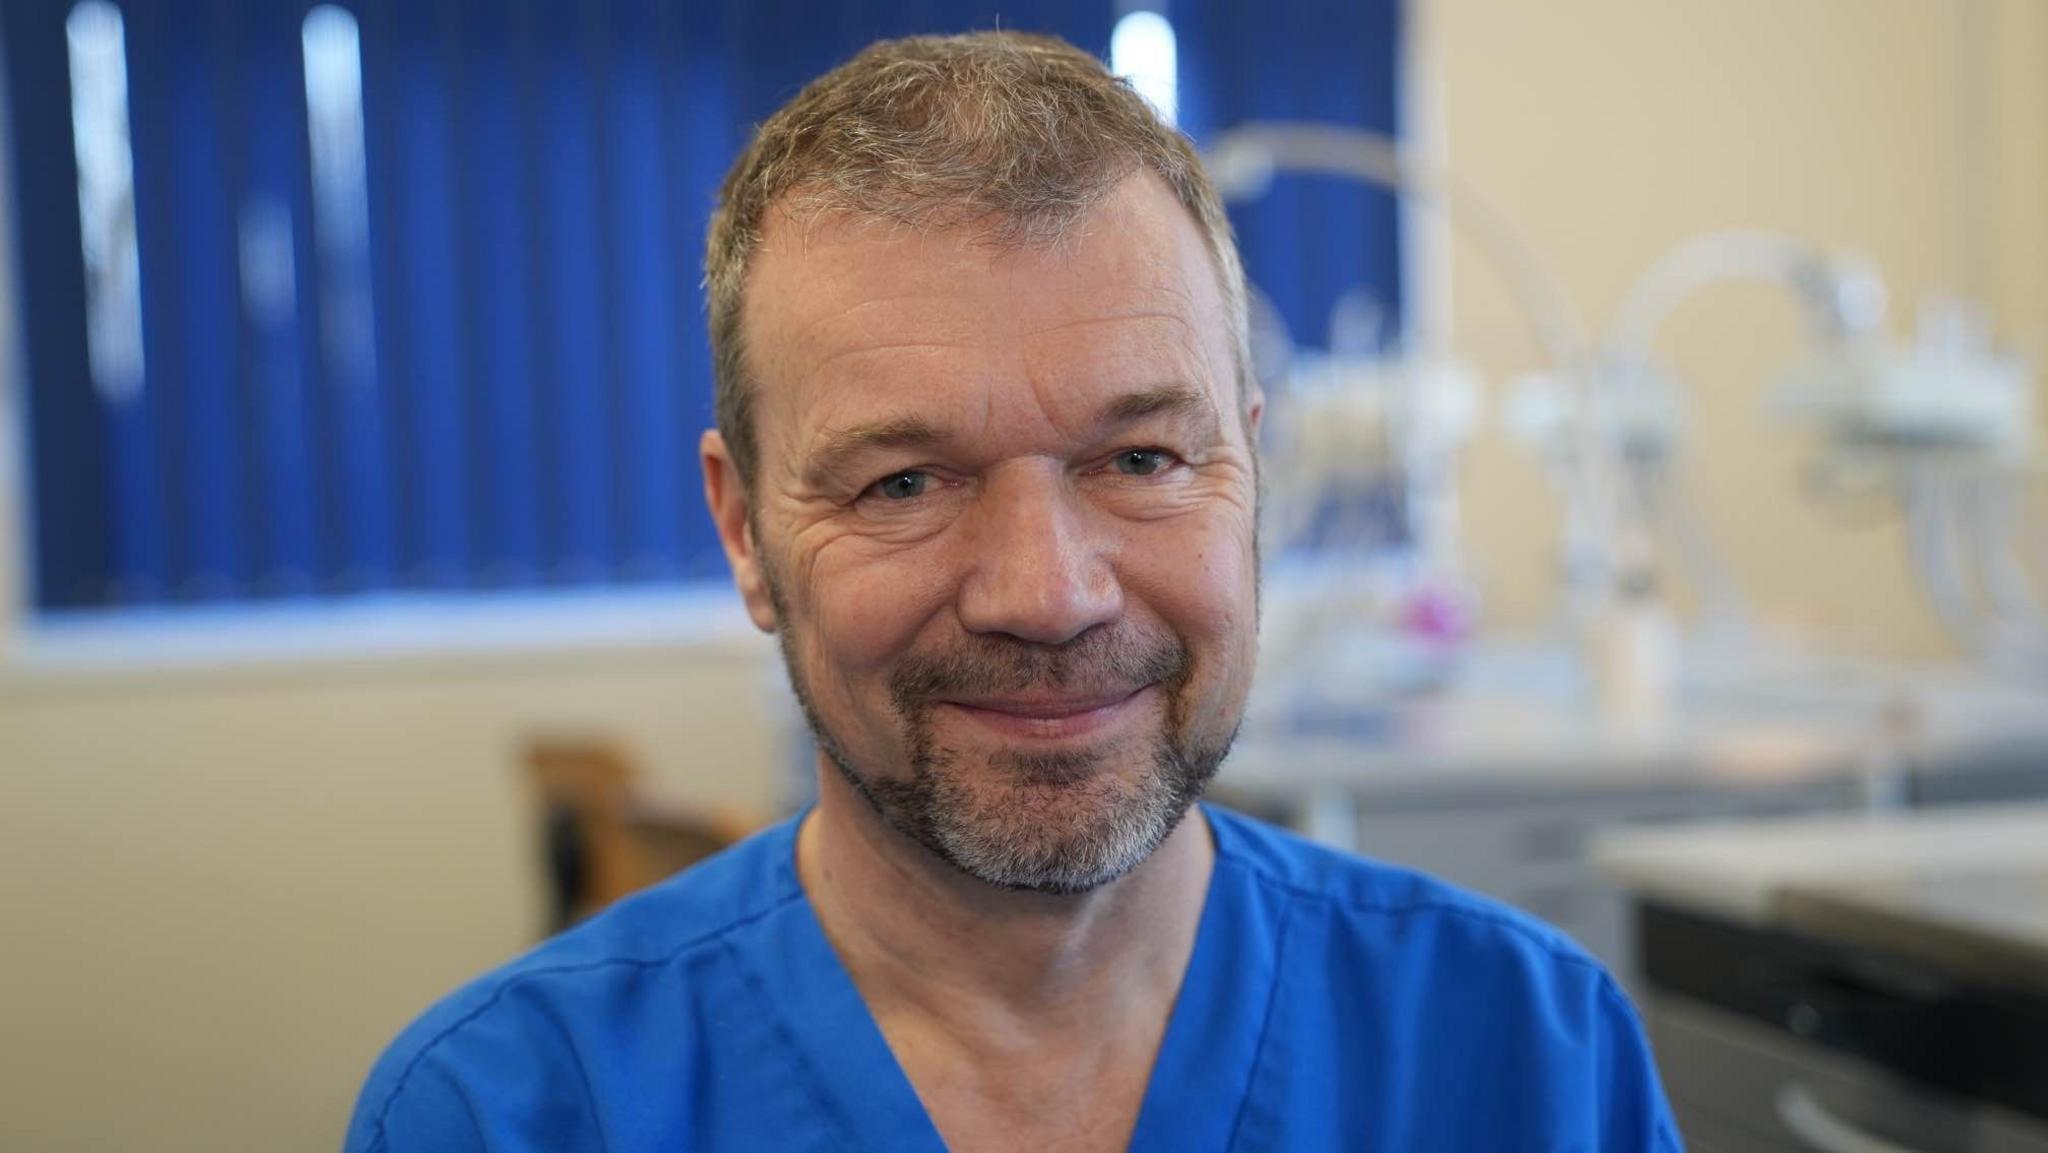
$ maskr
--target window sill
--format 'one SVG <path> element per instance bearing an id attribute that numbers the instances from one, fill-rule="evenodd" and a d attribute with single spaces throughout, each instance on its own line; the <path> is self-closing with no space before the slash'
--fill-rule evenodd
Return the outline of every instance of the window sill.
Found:
<path id="1" fill-rule="evenodd" d="M 772 650 L 728 586 L 707 584 L 664 589 L 543 594 L 389 596 L 345 602 L 288 606 L 191 608 L 52 615 L 24 620 L 0 651 L 0 697 L 49 691 L 119 689 L 140 683 L 189 685 L 220 680 L 274 682 L 284 679 L 350 679 L 395 674 L 434 676 L 505 669 L 515 663 L 520 672 L 604 661 L 671 662 L 682 658 L 758 665 Z"/>

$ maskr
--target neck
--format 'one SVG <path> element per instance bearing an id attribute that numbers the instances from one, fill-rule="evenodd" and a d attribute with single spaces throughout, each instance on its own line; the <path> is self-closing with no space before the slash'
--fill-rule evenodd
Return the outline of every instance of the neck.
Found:
<path id="1" fill-rule="evenodd" d="M 1200 809 L 1194 809 L 1151 856 L 1123 878 L 1081 895 L 1055 895 L 998 889 L 965 875 L 886 823 L 834 769 L 821 765 L 819 803 L 799 832 L 797 861 L 800 879 L 834 948 L 878 1018 L 904 1012 L 961 1032 L 1099 1029 L 1138 1003 L 1169 1009 L 1190 958 L 1213 864 L 1213 842 Z"/>

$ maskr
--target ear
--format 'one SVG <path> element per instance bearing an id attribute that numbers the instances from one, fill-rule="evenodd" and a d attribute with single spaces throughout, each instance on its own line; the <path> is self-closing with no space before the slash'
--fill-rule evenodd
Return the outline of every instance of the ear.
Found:
<path id="1" fill-rule="evenodd" d="M 719 431 L 707 429 L 699 442 L 706 498 L 712 518 L 732 570 L 734 581 L 753 622 L 764 632 L 774 632 L 779 624 L 768 590 L 752 529 L 747 488 Z"/>

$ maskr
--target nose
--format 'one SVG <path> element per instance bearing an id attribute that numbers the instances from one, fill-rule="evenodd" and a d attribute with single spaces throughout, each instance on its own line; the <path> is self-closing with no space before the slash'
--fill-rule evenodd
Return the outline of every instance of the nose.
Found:
<path id="1" fill-rule="evenodd" d="M 1020 472 L 989 478 L 975 505 L 969 548 L 969 571 L 961 586 L 957 611 L 966 630 L 976 633 L 1000 633 L 1034 643 L 1057 645 L 1073 639 L 1096 625 L 1115 620 L 1123 610 L 1122 591 L 1100 532 L 1093 526 L 1089 511 L 1064 477 L 1055 471 Z"/>

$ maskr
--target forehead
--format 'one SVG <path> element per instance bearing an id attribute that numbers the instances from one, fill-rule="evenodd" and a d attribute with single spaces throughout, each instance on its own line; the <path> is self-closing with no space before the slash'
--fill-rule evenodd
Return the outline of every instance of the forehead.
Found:
<path id="1" fill-rule="evenodd" d="M 742 319 L 763 457 L 789 450 L 828 425 L 910 413 L 931 421 L 980 412 L 983 423 L 1021 434 L 1021 422 L 1056 423 L 1061 408 L 1100 400 L 1104 394 L 1172 384 L 1195 387 L 1222 409 L 1234 394 L 1233 332 L 1213 262 L 1192 219 L 1157 178 L 1132 176 L 1052 243 L 997 247 L 977 228 L 922 231 L 883 221 L 837 217 L 804 220 L 773 212 L 749 276 Z"/>

